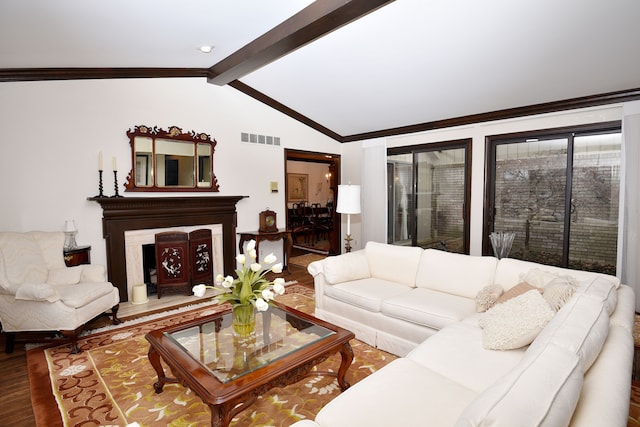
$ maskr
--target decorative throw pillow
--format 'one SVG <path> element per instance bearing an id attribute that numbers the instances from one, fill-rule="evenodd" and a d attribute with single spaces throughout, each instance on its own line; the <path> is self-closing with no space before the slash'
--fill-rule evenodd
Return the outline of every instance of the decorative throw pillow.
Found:
<path id="1" fill-rule="evenodd" d="M 504 292 L 504 290 L 501 285 L 496 284 L 492 285 L 488 285 L 479 291 L 475 298 L 477 312 L 484 312 L 490 308 L 495 305 L 498 299 Z"/>
<path id="2" fill-rule="evenodd" d="M 536 290 L 540 291 L 539 289 L 525 282 L 522 282 L 507 290 L 500 296 L 496 302 L 496 304 L 503 303 L 511 299 L 521 295 L 527 292 L 532 290 Z"/>
<path id="3" fill-rule="evenodd" d="M 543 297 L 556 312 L 569 300 L 576 290 L 576 286 L 571 283 L 565 278 L 557 278 L 548 283 L 545 287 L 543 293 Z"/>
<path id="4" fill-rule="evenodd" d="M 507 350 L 519 348 L 528 345 L 533 341 L 555 314 L 555 313 L 538 290 L 530 290 L 503 303 L 497 304 L 486 312 L 479 322 L 482 329 L 483 348 L 494 350 Z"/>

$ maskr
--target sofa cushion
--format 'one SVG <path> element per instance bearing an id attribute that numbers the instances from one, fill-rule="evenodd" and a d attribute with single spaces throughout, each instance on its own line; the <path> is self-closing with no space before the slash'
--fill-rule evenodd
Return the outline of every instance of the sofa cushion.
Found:
<path id="1" fill-rule="evenodd" d="M 59 296 L 54 286 L 47 284 L 31 284 L 25 283 L 18 288 L 15 295 L 15 299 L 21 300 L 40 301 L 54 302 L 59 300 Z"/>
<path id="2" fill-rule="evenodd" d="M 109 282 L 104 282 L 100 283 L 82 283 L 76 284 L 55 286 L 61 301 L 66 305 L 70 307 L 77 308 L 82 307 L 87 304 L 94 301 L 102 296 L 113 292 L 114 287 Z"/>
<path id="3" fill-rule="evenodd" d="M 367 278 L 371 276 L 366 256 L 362 250 L 357 252 L 347 253 L 337 256 L 328 257 L 323 260 L 323 273 L 328 284 L 333 284 Z"/>
<path id="4" fill-rule="evenodd" d="M 480 257 L 446 252 L 434 249 L 425 249 L 420 261 L 416 281 L 416 286 L 453 294 L 473 299 L 482 288 L 494 283 L 494 275 L 497 259 L 492 257 Z"/>
<path id="5" fill-rule="evenodd" d="M 419 247 L 400 246 L 380 243 L 369 241 L 365 247 L 365 251 L 371 276 L 385 280 L 404 284 L 408 286 L 414 287 L 416 283 L 416 276 L 423 251 L 423 249 Z"/>
<path id="6" fill-rule="evenodd" d="M 616 307 L 618 295 L 617 288 L 614 282 L 613 282 L 607 278 L 600 276 L 595 276 L 592 278 L 578 283 L 576 293 L 583 294 L 602 302 L 605 306 L 609 315 L 613 313 Z"/>
<path id="7" fill-rule="evenodd" d="M 413 289 L 405 285 L 388 281 L 379 278 L 371 277 L 371 278 L 339 283 L 334 285 L 325 287 L 325 295 L 340 301 L 374 312 L 380 312 L 383 300 L 409 292 Z"/>
<path id="8" fill-rule="evenodd" d="M 562 275 L 550 272 L 537 267 L 529 270 L 525 273 L 520 274 L 520 278 L 521 282 L 525 282 L 535 287 L 540 289 L 544 289 L 548 284 L 559 279 L 561 279 L 566 282 L 574 281 L 571 276 Z"/>
<path id="9" fill-rule="evenodd" d="M 502 285 L 505 290 L 521 282 L 522 274 L 525 274 L 531 270 L 536 268 L 555 275 L 560 276 L 570 277 L 578 281 L 583 281 L 598 276 L 611 280 L 618 287 L 620 283 L 619 279 L 614 276 L 605 275 L 600 273 L 595 273 L 586 271 L 563 268 L 545 265 L 528 261 L 524 261 L 511 258 L 503 258 L 499 260 L 495 273 L 495 283 Z"/>
<path id="10" fill-rule="evenodd" d="M 459 383 L 479 393 L 493 384 L 499 378 L 505 375 L 518 364 L 525 354 L 525 349 L 517 349 L 509 351 L 496 351 L 483 348 L 482 341 L 482 332 L 478 325 L 466 321 L 452 324 L 444 328 L 414 348 L 406 357 L 419 363 L 438 373 Z"/>
<path id="11" fill-rule="evenodd" d="M 39 246 L 30 233 L 4 232 L 0 234 L 0 246 L 4 259 L 7 290 L 14 294 L 22 283 L 45 283 L 48 275 L 47 267 Z"/>
<path id="12" fill-rule="evenodd" d="M 527 354 L 514 369 L 480 394 L 470 405 L 463 410 L 455 425 L 457 427 L 480 426 L 510 427 L 518 425 L 526 425 L 547 427 L 556 426 L 568 426 L 580 395 L 583 379 L 580 362 L 577 356 L 563 348 L 551 345 L 534 354 Z"/>
<path id="13" fill-rule="evenodd" d="M 475 313 L 475 303 L 472 299 L 423 288 L 416 288 L 401 294 L 387 298 L 382 303 L 380 311 L 387 316 L 436 329 L 440 329 L 452 323 L 457 322 Z"/>
<path id="14" fill-rule="evenodd" d="M 609 330 L 609 317 L 602 302 L 583 294 L 578 294 L 569 301 L 554 317 L 531 345 L 527 352 L 538 352 L 544 347 L 553 344 L 566 349 L 578 355 L 582 363 L 582 368 L 585 373 L 597 358 L 607 337 Z"/>
<path id="15" fill-rule="evenodd" d="M 343 427 L 388 426 L 419 427 L 425 426 L 434 427 L 449 427 L 454 424 L 459 414 L 474 398 L 477 394 L 463 386 L 409 359 L 401 358 L 393 361 L 378 371 L 353 385 L 326 405 L 316 416 L 316 422 L 322 426 Z"/>
<path id="16" fill-rule="evenodd" d="M 489 310 L 485 314 L 480 320 L 480 325 L 483 329 L 483 344 L 484 348 L 496 350 L 508 350 L 522 347 L 531 343 L 553 317 L 555 313 L 538 290 L 530 290 L 503 303 L 497 304 Z"/>

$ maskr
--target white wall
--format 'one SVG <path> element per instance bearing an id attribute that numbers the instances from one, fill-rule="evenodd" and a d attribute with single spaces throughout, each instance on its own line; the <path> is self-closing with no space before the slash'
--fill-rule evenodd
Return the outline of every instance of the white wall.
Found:
<path id="1" fill-rule="evenodd" d="M 119 193 L 127 197 L 187 195 L 239 195 L 250 196 L 238 203 L 238 231 L 258 229 L 258 213 L 267 206 L 278 212 L 278 218 L 285 218 L 284 169 L 284 148 L 340 154 L 341 144 L 229 87 L 218 87 L 199 79 L 127 79 L 0 83 L 0 181 L 2 185 L 0 208 L 0 231 L 62 230 L 65 219 L 75 219 L 78 230 L 77 243 L 92 245 L 92 262 L 106 264 L 105 246 L 101 226 L 102 210 L 98 204 L 86 199 L 98 193 L 98 153 L 102 150 L 104 157 L 104 194 L 114 195 L 114 187 L 111 157 L 117 157 Z M 214 171 L 220 185 L 220 193 L 125 193 L 123 185 L 131 166 L 131 153 L 126 131 L 136 125 L 158 126 L 166 129 L 174 124 L 186 131 L 206 132 L 218 141 L 214 156 Z M 240 132 L 246 132 L 280 137 L 281 146 L 270 146 L 240 142 Z M 266 242 L 261 249 L 261 256 L 273 250 L 280 259 L 278 242 Z M 272 195 L 269 186 L 270 181 L 277 181 L 280 191 Z"/>
<path id="2" fill-rule="evenodd" d="M 167 127 L 175 125 L 186 131 L 193 130 L 208 133 L 219 142 L 215 150 L 214 167 L 221 193 L 203 193 L 199 195 L 249 195 L 238 204 L 238 231 L 258 228 L 258 212 L 269 206 L 277 212 L 281 227 L 285 217 L 284 148 L 342 154 L 342 183 L 361 184 L 362 142 L 341 144 L 250 98 L 232 88 L 210 85 L 203 79 L 177 79 L 129 79 L 0 83 L 0 156 L 3 162 L 0 172 L 2 187 L 0 207 L 0 231 L 61 230 L 65 219 L 75 219 L 79 230 L 77 243 L 92 245 L 92 258 L 95 263 L 106 263 L 105 248 L 101 227 L 102 211 L 98 204 L 86 199 L 98 193 L 97 174 L 98 151 L 103 151 L 105 159 L 104 191 L 108 196 L 113 194 L 113 176 L 110 168 L 112 155 L 118 158 L 120 193 L 126 196 L 171 196 L 171 193 L 124 193 L 122 186 L 131 166 L 131 156 L 126 131 L 136 125 Z M 485 136 L 622 119 L 622 105 L 605 107 L 570 111 L 466 126 L 388 138 L 385 144 L 392 147 L 464 138 L 473 138 L 471 221 L 471 254 L 481 254 L 484 181 Z M 277 136 L 282 139 L 279 147 L 240 142 L 240 132 Z M 362 247 L 360 215 L 353 215 L 351 224 L 354 250 Z M 280 257 L 278 243 L 265 242 L 262 251 L 273 251 Z M 269 181 L 278 181 L 280 192 L 272 195 L 269 188 Z M 386 189 L 380 188 L 380 197 L 386 197 Z"/>

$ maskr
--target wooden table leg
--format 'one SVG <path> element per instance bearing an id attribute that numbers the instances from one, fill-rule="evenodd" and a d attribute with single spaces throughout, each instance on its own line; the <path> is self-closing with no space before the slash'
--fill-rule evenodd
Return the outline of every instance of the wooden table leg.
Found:
<path id="1" fill-rule="evenodd" d="M 285 231 L 282 237 L 283 247 L 283 260 L 285 269 L 287 273 L 290 273 L 289 266 L 289 261 L 291 254 L 293 243 L 292 235 L 290 231 Z"/>
<path id="2" fill-rule="evenodd" d="M 211 427 L 227 427 L 231 421 L 231 415 L 227 409 L 225 405 L 209 405 L 210 410 L 211 414 Z"/>
<path id="3" fill-rule="evenodd" d="M 350 387 L 350 384 L 345 380 L 345 376 L 348 369 L 352 363 L 354 356 L 353 350 L 347 341 L 340 349 L 341 359 L 342 359 L 338 373 L 337 378 L 339 385 L 342 391 L 344 391 Z"/>
<path id="4" fill-rule="evenodd" d="M 158 394 L 162 392 L 166 379 L 163 368 L 161 362 L 160 356 L 157 352 L 153 346 L 150 346 L 148 353 L 148 358 L 152 366 L 156 372 L 158 377 L 158 381 L 154 385 L 155 392 Z"/>

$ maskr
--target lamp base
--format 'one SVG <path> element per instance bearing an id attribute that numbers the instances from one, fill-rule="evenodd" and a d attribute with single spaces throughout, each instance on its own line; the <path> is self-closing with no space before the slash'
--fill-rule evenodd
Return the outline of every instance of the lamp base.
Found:
<path id="1" fill-rule="evenodd" d="M 79 248 L 78 247 L 78 246 L 75 239 L 76 232 L 74 231 L 72 232 L 64 232 L 65 236 L 65 241 L 63 247 L 63 249 L 67 250 L 71 250 Z"/>
<path id="2" fill-rule="evenodd" d="M 347 234 L 345 238 L 345 251 L 348 252 L 346 253 L 351 252 L 352 247 L 351 245 L 351 241 L 353 240 L 350 234 Z"/>

